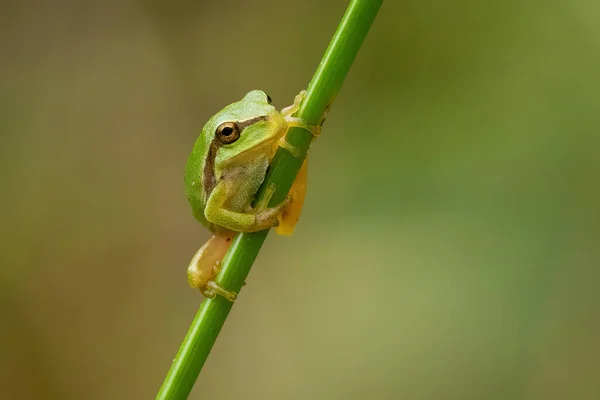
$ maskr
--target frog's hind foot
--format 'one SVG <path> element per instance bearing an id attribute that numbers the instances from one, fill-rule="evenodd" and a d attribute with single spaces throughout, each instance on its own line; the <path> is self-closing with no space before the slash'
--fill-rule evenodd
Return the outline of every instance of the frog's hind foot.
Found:
<path id="1" fill-rule="evenodd" d="M 207 282 L 204 289 L 202 293 L 206 297 L 210 299 L 214 299 L 217 294 L 220 295 L 231 302 L 235 301 L 238 295 L 236 292 L 226 290 L 211 280 Z"/>

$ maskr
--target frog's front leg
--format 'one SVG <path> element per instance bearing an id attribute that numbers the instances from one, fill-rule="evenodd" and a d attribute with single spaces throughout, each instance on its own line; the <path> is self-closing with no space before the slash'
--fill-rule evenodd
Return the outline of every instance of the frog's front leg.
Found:
<path id="1" fill-rule="evenodd" d="M 213 280 L 220 271 L 221 263 L 230 245 L 233 238 L 233 233 L 229 232 L 224 234 L 212 236 L 196 253 L 192 259 L 187 269 L 188 281 L 191 286 L 200 290 L 206 298 L 213 298 L 218 294 L 231 301 L 236 300 L 237 294 L 226 290 L 217 285 Z"/>
<path id="2" fill-rule="evenodd" d="M 291 116 L 298 111 L 300 107 L 300 104 L 306 95 L 306 91 L 302 90 L 294 99 L 294 103 L 290 106 L 284 108 L 280 111 L 287 123 L 288 130 L 291 127 L 299 127 L 307 130 L 312 133 L 315 138 L 319 136 L 321 132 L 321 125 L 311 125 L 301 118 Z M 279 140 L 278 145 L 288 150 L 294 157 L 298 157 L 300 154 L 300 150 L 295 146 L 286 141 L 285 135 Z"/>
<path id="3" fill-rule="evenodd" d="M 312 125 L 308 124 L 305 120 L 293 116 L 299 109 L 301 103 L 306 96 L 306 91 L 302 90 L 295 98 L 293 104 L 290 106 L 286 107 L 281 110 L 281 113 L 288 124 L 288 127 L 300 127 L 309 131 L 313 134 L 314 137 L 318 137 L 321 132 L 321 125 Z"/>
<path id="4" fill-rule="evenodd" d="M 250 208 L 240 212 L 229 209 L 226 205 L 234 192 L 238 190 L 236 179 L 223 178 L 211 192 L 204 211 L 206 219 L 217 225 L 236 232 L 255 232 L 269 229 L 278 225 L 278 216 L 289 200 L 287 199 L 273 207 L 266 207 L 271 196 L 274 191 L 274 187 L 266 188 L 268 189 L 263 199 L 255 209 Z"/>
<path id="5" fill-rule="evenodd" d="M 284 108 L 281 111 L 284 117 L 290 116 L 297 112 L 299 110 L 301 102 L 306 96 L 306 90 L 302 90 L 297 96 L 296 94 L 294 101 L 292 105 Z"/>

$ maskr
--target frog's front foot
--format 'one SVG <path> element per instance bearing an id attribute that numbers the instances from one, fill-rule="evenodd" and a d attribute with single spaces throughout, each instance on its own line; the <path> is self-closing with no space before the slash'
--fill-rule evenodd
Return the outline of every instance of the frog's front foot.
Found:
<path id="1" fill-rule="evenodd" d="M 276 190 L 276 184 L 271 183 L 267 186 L 263 196 L 254 209 L 249 209 L 248 212 L 254 214 L 255 218 L 254 226 L 256 230 L 262 230 L 271 228 L 279 225 L 279 217 L 283 211 L 286 205 L 290 202 L 291 198 L 289 196 L 282 202 L 272 207 L 267 206 Z"/>
<path id="2" fill-rule="evenodd" d="M 300 105 L 302 101 L 306 96 L 306 91 L 303 90 L 295 97 L 294 102 L 291 106 L 284 108 L 281 112 L 289 127 L 299 127 L 307 130 L 312 133 L 315 138 L 319 136 L 321 132 L 321 125 L 313 125 L 309 124 L 303 119 L 291 116 L 294 114 L 300 109 Z M 299 148 L 286 141 L 284 136 L 279 142 L 279 145 L 289 151 L 294 157 L 298 157 L 300 154 Z"/>
<path id="3" fill-rule="evenodd" d="M 288 116 L 286 116 L 285 119 L 288 123 L 288 127 L 298 127 L 302 128 L 311 132 L 314 138 L 319 137 L 321 132 L 321 126 L 317 125 L 310 125 L 304 119 Z M 278 144 L 282 147 L 289 151 L 294 157 L 298 157 L 300 154 L 300 150 L 298 147 L 291 144 L 287 141 L 285 136 L 279 140 Z"/>
<path id="4" fill-rule="evenodd" d="M 300 154 L 300 149 L 296 146 L 289 143 L 284 136 L 278 141 L 278 145 L 283 148 L 287 150 L 291 153 L 293 157 L 298 157 Z"/>
<path id="5" fill-rule="evenodd" d="M 257 211 L 255 215 L 255 223 L 256 227 L 261 230 L 267 229 L 278 226 L 279 222 L 278 216 L 279 217 L 283 211 L 286 205 L 290 202 L 290 198 L 288 196 L 284 201 L 273 207 L 271 207 L 261 210 Z"/>

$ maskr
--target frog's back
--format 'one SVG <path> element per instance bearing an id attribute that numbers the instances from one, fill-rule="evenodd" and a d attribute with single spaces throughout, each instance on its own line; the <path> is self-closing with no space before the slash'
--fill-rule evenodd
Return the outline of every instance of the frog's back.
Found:
<path id="1" fill-rule="evenodd" d="M 194 217 L 207 227 L 212 230 L 212 224 L 205 219 L 204 212 L 206 201 L 206 197 L 204 192 L 203 177 L 202 172 L 205 166 L 206 154 L 208 150 L 208 146 L 205 142 L 204 135 L 200 135 L 197 140 L 186 164 L 184 180 L 186 193 L 187 198 L 191 206 Z"/>

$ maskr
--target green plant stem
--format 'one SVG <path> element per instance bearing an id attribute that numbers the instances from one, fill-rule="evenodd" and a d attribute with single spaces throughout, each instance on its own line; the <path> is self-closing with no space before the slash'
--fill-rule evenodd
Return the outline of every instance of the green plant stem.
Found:
<path id="1" fill-rule="evenodd" d="M 383 0 L 353 0 L 348 7 L 307 89 L 307 94 L 296 116 L 303 119 L 312 125 L 321 125 L 335 98 L 363 42 Z M 157 399 L 185 399 L 189 395 L 233 304 L 221 296 L 211 299 L 204 299 L 157 395 Z M 261 198 L 267 184 L 276 184 L 276 190 L 270 201 L 270 205 L 275 205 L 284 200 L 291 187 L 305 157 L 313 137 L 311 133 L 302 128 L 291 128 L 287 134 L 286 141 L 300 149 L 300 155 L 295 157 L 288 151 L 281 148 L 276 152 L 257 198 Z M 228 290 L 239 293 L 269 231 L 237 235 L 223 261 L 223 267 L 215 282 Z"/>

